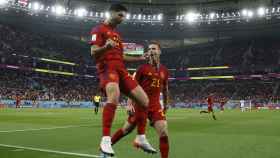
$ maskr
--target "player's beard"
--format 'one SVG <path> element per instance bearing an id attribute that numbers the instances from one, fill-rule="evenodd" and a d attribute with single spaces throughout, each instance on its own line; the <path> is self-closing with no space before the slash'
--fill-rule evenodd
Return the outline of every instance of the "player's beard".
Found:
<path id="1" fill-rule="evenodd" d="M 152 65 L 157 67 L 159 63 L 159 59 L 158 61 L 157 56 L 155 56 L 155 55 L 151 57 Z"/>
<path id="2" fill-rule="evenodd" d="M 121 24 L 123 20 L 117 19 L 115 19 L 113 20 L 116 25 L 117 25 Z"/>
<path id="3" fill-rule="evenodd" d="M 123 22 L 121 21 L 123 20 L 121 20 L 115 18 L 111 18 L 113 19 L 109 19 L 108 22 L 111 26 L 115 27 Z"/>

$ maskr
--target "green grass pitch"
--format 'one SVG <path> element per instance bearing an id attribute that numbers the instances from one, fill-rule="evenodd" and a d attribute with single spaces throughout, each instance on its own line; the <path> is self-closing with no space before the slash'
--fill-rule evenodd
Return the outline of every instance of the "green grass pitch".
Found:
<path id="1" fill-rule="evenodd" d="M 169 126 L 170 144 L 170 158 L 280 158 L 280 111 L 255 111 L 242 113 L 236 110 L 226 111 L 223 113 L 216 112 L 218 120 L 214 121 L 208 114 L 200 115 L 198 110 L 180 109 L 172 109 L 167 114 Z M 95 115 L 92 109 L 0 109 L 0 158 L 74 158 L 99 155 L 98 151 L 101 134 L 101 113 Z M 135 135 L 135 131 L 114 146 L 117 158 L 160 158 L 159 154 L 153 155 L 149 155 L 132 147 L 132 142 Z M 125 110 L 118 110 L 116 116 L 113 127 L 113 131 L 122 126 L 127 117 Z M 158 148 L 158 139 L 154 130 L 148 126 L 147 136 L 154 147 Z M 76 153 L 89 155 L 72 155 Z M 55 151 L 64 152 L 66 153 L 59 153 Z"/>

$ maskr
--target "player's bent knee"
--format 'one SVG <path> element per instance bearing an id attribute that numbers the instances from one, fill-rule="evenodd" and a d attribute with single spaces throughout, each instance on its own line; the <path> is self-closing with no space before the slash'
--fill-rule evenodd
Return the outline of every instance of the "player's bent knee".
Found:
<path id="1" fill-rule="evenodd" d="M 149 99 L 147 95 L 143 89 L 141 88 L 143 87 L 137 86 L 136 88 L 132 90 L 131 94 L 133 98 L 139 105 L 144 107 L 148 107 L 149 101 Z"/>
<path id="2" fill-rule="evenodd" d="M 119 96 L 113 96 L 109 97 L 108 95 L 107 100 L 108 103 L 114 103 L 112 104 L 118 105 L 119 101 Z"/>
<path id="3" fill-rule="evenodd" d="M 148 107 L 149 103 L 149 99 L 147 95 L 144 90 L 140 87 L 138 88 L 142 90 L 138 90 L 142 92 L 138 94 L 141 96 L 138 98 L 140 99 L 139 102 L 140 102 L 142 106 L 147 107 Z"/>
<path id="4" fill-rule="evenodd" d="M 160 137 L 164 136 L 168 136 L 168 131 L 166 127 L 164 127 L 160 129 L 159 132 L 158 132 Z"/>
<path id="5" fill-rule="evenodd" d="M 108 103 L 112 103 L 116 105 L 120 104 L 119 103 L 119 98 L 118 97 L 114 97 L 112 98 L 108 98 L 107 101 Z"/>
<path id="6" fill-rule="evenodd" d="M 143 100 L 143 106 L 148 107 L 149 103 L 149 99 L 145 93 L 145 96 Z"/>
<path id="7" fill-rule="evenodd" d="M 109 103 L 118 104 L 119 100 L 120 94 L 119 88 L 117 83 L 108 83 L 106 86 L 106 90 L 107 100 Z"/>
<path id="8" fill-rule="evenodd" d="M 155 127 L 159 136 L 161 137 L 164 136 L 168 136 L 168 132 L 167 123 L 166 121 L 158 121 L 155 123 Z"/>

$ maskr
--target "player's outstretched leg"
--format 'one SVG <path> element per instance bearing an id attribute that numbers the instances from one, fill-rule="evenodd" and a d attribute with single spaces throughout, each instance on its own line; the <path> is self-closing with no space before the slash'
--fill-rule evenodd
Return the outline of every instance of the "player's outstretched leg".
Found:
<path id="1" fill-rule="evenodd" d="M 118 102 L 120 94 L 120 92 L 118 84 L 113 82 L 111 82 L 107 84 L 106 87 L 107 102 L 103 109 L 102 123 L 103 131 L 103 136 L 101 140 L 100 147 L 101 152 L 107 155 L 114 156 L 115 153 L 111 145 L 111 139 L 110 135 L 112 123 L 114 118 L 115 112 Z"/>
<path id="2" fill-rule="evenodd" d="M 215 120 L 217 120 L 215 114 L 214 115 L 214 111 L 212 107 L 212 106 L 208 106 L 208 113 L 210 114 L 211 113 L 212 114 L 212 118 Z"/>
<path id="3" fill-rule="evenodd" d="M 132 132 L 136 125 L 135 126 L 135 122 L 131 122 L 127 121 L 122 128 L 118 129 L 113 135 L 111 141 L 112 145 L 116 144 L 119 140 L 127 135 Z"/>
<path id="4" fill-rule="evenodd" d="M 218 120 L 217 119 L 213 111 L 212 112 L 212 117 L 214 120 Z"/>
<path id="5" fill-rule="evenodd" d="M 149 104 L 149 99 L 147 95 L 141 86 L 138 85 L 138 86 L 131 91 L 129 95 L 137 104 L 135 105 L 139 106 L 136 108 L 144 108 L 145 113 L 147 113 L 146 110 Z M 140 134 L 141 136 L 136 137 L 136 145 L 134 141 L 134 145 L 139 147 L 140 148 L 144 150 L 148 149 L 149 152 L 153 152 L 155 151 L 151 146 L 147 146 L 147 138 Z M 137 117 L 138 121 L 139 119 L 142 120 L 142 121 L 147 119 L 147 116 L 145 115 L 138 115 Z M 144 127 L 143 129 L 145 132 L 145 124 L 147 123 L 143 122 L 142 123 L 144 123 Z M 145 143 L 145 146 L 141 145 L 144 143 Z M 148 144 L 150 145 L 149 142 Z M 140 125 L 141 123 L 140 121 Z M 140 143 L 140 147 L 139 145 Z M 143 128 L 143 125 L 142 126 Z M 140 127 L 141 129 L 141 126 Z"/>
<path id="6" fill-rule="evenodd" d="M 142 149 L 145 152 L 153 154 L 157 153 L 156 149 L 154 149 L 147 139 L 145 134 L 147 121 L 147 111 L 145 109 L 141 108 L 137 108 L 136 112 L 137 120 L 137 135 L 133 143 L 134 147 Z M 140 116 L 142 117 L 139 117 Z"/>
<path id="7" fill-rule="evenodd" d="M 200 110 L 200 114 L 205 113 L 210 113 L 207 111 L 202 110 L 201 112 Z"/>

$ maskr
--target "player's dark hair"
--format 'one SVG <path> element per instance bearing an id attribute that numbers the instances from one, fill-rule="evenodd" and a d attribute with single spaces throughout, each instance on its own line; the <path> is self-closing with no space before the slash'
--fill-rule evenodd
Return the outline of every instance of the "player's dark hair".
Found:
<path id="1" fill-rule="evenodd" d="M 159 42 L 157 41 L 151 41 L 150 40 L 149 45 L 153 44 L 158 46 L 160 50 L 161 48 L 161 46 Z"/>
<path id="2" fill-rule="evenodd" d="M 128 11 L 127 8 L 123 5 L 119 3 L 114 3 L 116 4 L 112 4 L 109 9 L 109 11 L 115 11 L 116 12 L 123 11 L 127 12 Z"/>

